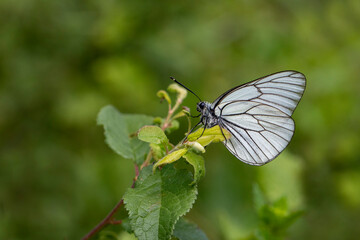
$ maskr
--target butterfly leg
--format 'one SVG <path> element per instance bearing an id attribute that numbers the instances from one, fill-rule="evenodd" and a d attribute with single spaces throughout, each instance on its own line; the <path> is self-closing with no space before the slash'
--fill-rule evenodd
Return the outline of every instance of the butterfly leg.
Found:
<path id="1" fill-rule="evenodd" d="M 206 128 L 208 122 L 208 118 L 205 119 L 205 124 L 203 130 L 201 134 L 197 139 L 198 139 L 203 135 Z"/>
<path id="2" fill-rule="evenodd" d="M 187 138 L 199 124 L 203 122 L 201 121 L 199 121 L 187 134 L 186 136 L 182 142 L 183 144 L 185 142 Z"/>

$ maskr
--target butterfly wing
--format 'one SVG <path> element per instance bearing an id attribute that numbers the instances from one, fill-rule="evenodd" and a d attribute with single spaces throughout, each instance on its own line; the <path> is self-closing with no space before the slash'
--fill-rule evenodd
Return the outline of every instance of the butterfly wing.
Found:
<path id="1" fill-rule="evenodd" d="M 241 85 L 229 90 L 214 101 L 211 107 L 216 111 L 229 102 L 236 100 L 250 100 L 270 105 L 291 116 L 302 96 L 305 89 L 306 83 L 305 76 L 299 72 L 293 71 L 284 71 L 263 77 L 248 83 Z"/>
<path id="2" fill-rule="evenodd" d="M 224 142 L 229 151 L 242 161 L 248 164 L 255 165 L 262 165 L 274 159 L 287 146 L 293 135 L 295 126 L 291 116 L 302 96 L 305 89 L 306 81 L 304 75 L 298 72 L 292 71 L 285 71 L 270 75 L 231 89 L 213 102 L 212 107 L 219 118 L 219 123 L 222 127 L 227 129 L 232 135 L 230 139 Z"/>

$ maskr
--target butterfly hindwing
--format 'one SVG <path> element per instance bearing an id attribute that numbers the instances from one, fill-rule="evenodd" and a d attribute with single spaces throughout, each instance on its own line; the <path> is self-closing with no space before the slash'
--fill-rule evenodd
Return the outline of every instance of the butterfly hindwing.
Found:
<path id="1" fill-rule="evenodd" d="M 260 103 L 249 101 L 235 101 L 223 107 L 223 113 L 221 116 L 220 125 L 231 133 L 232 137 L 223 144 L 239 159 L 251 165 L 262 165 L 274 159 L 288 144 L 294 132 L 294 123 L 291 117 L 271 106 Z M 241 106 L 241 112 L 234 113 L 233 110 L 237 106 Z M 247 109 L 243 108 L 247 105 Z M 230 113 L 227 109 L 228 109 L 232 112 Z"/>

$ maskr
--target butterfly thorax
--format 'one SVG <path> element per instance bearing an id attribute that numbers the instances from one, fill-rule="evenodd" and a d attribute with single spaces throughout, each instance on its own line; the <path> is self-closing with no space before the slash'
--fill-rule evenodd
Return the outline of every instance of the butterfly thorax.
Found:
<path id="1" fill-rule="evenodd" d="M 201 114 L 201 121 L 205 128 L 210 128 L 218 124 L 218 118 L 215 114 L 214 110 L 211 107 L 211 103 L 207 102 L 199 102 L 197 105 L 197 112 L 198 110 Z"/>

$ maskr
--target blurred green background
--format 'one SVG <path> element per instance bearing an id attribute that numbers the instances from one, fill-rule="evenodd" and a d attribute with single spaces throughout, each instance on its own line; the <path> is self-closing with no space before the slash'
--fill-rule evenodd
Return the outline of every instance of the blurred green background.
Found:
<path id="1" fill-rule="evenodd" d="M 0 239 L 78 239 L 84 235 L 108 213 L 131 184 L 134 175 L 132 163 L 113 153 L 105 144 L 102 128 L 96 125 L 96 116 L 101 107 L 113 103 L 121 112 L 165 116 L 167 108 L 165 104 L 160 104 L 155 94 L 157 90 L 166 88 L 170 83 L 169 76 L 173 76 L 191 88 L 205 100 L 212 101 L 229 88 L 274 72 L 291 69 L 304 73 L 308 80 L 305 94 L 294 115 L 296 129 L 294 137 L 288 148 L 273 162 L 263 167 L 247 166 L 231 155 L 222 144 L 212 144 L 205 153 L 207 176 L 200 182 L 198 199 L 187 217 L 197 223 L 207 234 L 210 239 L 241 239 L 256 227 L 256 217 L 252 196 L 252 184 L 258 182 L 272 201 L 286 195 L 292 210 L 305 209 L 307 213 L 289 229 L 289 239 L 356 239 L 360 234 L 360 80 L 360 0 L 302 1 L 271 0 L 215 1 L 142 1 L 88 0 L 84 1 L 62 0 L 1 0 L 0 5 L 0 129 L 1 133 L 0 158 Z M 182 121 L 181 128 L 169 136 L 174 142 L 179 141 L 187 129 L 186 122 Z M 184 104 L 195 110 L 196 98 L 189 95 Z"/>

